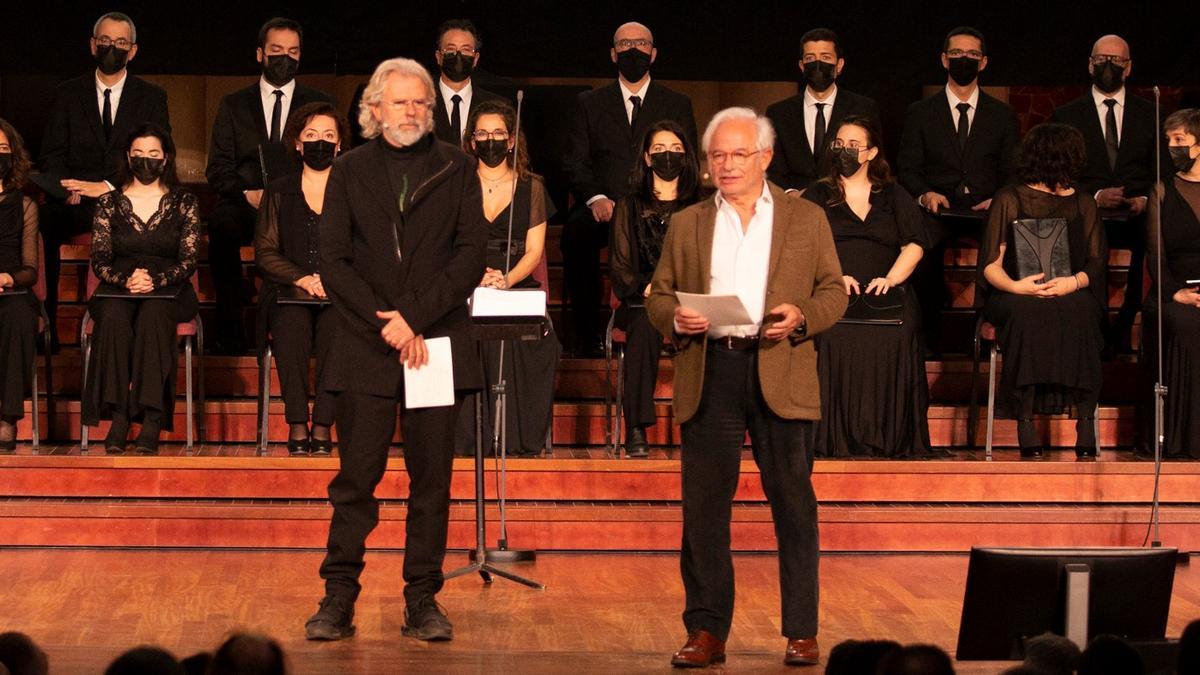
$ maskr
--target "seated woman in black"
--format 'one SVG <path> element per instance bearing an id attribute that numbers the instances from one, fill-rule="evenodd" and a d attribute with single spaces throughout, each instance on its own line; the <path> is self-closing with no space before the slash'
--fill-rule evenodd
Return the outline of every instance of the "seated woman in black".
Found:
<path id="1" fill-rule="evenodd" d="M 531 276 L 543 258 L 548 220 L 554 215 L 554 207 L 547 194 L 541 177 L 530 172 L 523 133 L 514 163 L 516 112 L 506 101 L 488 101 L 472 108 L 461 144 L 464 150 L 478 159 L 477 172 L 481 186 L 484 217 L 488 220 L 487 263 L 479 286 L 500 289 L 536 289 L 542 286 Z M 504 377 L 506 381 L 506 454 L 536 456 L 544 446 L 551 422 L 554 381 L 561 348 L 551 323 L 547 320 L 541 340 L 504 340 Z M 459 454 L 473 454 L 475 435 L 474 396 L 470 396 L 460 409 L 456 446 Z M 497 381 L 500 364 L 500 342 L 489 342 L 484 345 L 484 367 L 489 386 Z M 484 394 L 484 438 L 492 438 L 492 416 L 495 403 L 489 392 Z M 512 227 L 511 250 L 508 245 L 510 216 Z"/>
<path id="2" fill-rule="evenodd" d="M 663 337 L 651 326 L 644 304 L 672 214 L 696 201 L 699 183 L 698 159 L 682 128 L 675 121 L 663 120 L 648 128 L 641 142 L 641 151 L 632 170 L 631 180 L 635 193 L 621 200 L 614 208 L 609 261 L 610 277 L 614 293 L 619 300 L 614 326 L 626 332 L 626 346 L 623 408 L 626 456 L 647 457 L 648 447 L 645 429 L 657 423 L 654 396 Z"/>
<path id="3" fill-rule="evenodd" d="M 279 303 L 281 291 L 295 287 L 318 299 L 326 298 L 318 264 L 318 226 L 326 185 L 333 161 L 349 132 L 347 119 L 330 103 L 318 102 L 305 105 L 291 114 L 282 140 L 286 147 L 295 149 L 304 165 L 301 171 L 271 182 L 259 211 L 255 240 L 256 263 L 267 280 L 260 294 L 259 327 L 261 345 L 270 331 L 289 430 L 288 450 L 291 455 L 330 455 L 332 448 L 330 429 L 334 419 L 334 397 L 322 387 L 324 362 L 331 346 L 337 316 L 331 305 Z M 309 430 L 309 360 L 316 355 L 316 395 L 312 410 L 312 426 Z"/>
<path id="4" fill-rule="evenodd" d="M 1165 400 L 1163 455 L 1167 457 L 1200 459 L 1200 284 L 1190 283 L 1200 279 L 1200 146 L 1200 109 L 1184 109 L 1170 115 L 1162 125 L 1169 142 L 1170 159 L 1177 173 L 1158 187 L 1149 204 L 1147 258 L 1147 267 L 1154 281 L 1145 302 L 1143 318 L 1145 354 L 1144 365 L 1147 371 L 1157 371 L 1157 325 L 1159 318 L 1158 297 L 1160 286 L 1163 302 L 1161 314 L 1164 348 L 1162 356 L 1167 396 Z M 1162 243 L 1161 278 L 1158 274 L 1158 234 L 1154 224 L 1161 214 Z M 1157 372 L 1149 372 L 1147 380 L 1156 382 Z"/>
<path id="5" fill-rule="evenodd" d="M 998 407 L 1003 414 L 1016 416 L 1022 458 L 1041 458 L 1044 449 L 1032 421 L 1033 413 L 1054 414 L 1074 410 L 1077 417 L 1076 453 L 1080 459 L 1096 459 L 1094 418 L 1101 382 L 1102 325 L 1106 298 L 1106 241 L 1094 198 L 1071 187 L 1086 158 L 1082 134 L 1069 126 L 1043 123 L 1030 131 L 1018 149 L 1017 174 L 1021 183 L 998 191 L 993 199 L 980 251 L 977 281 L 984 318 L 995 326 L 1004 361 L 1000 379 Z M 1053 279 L 1046 271 L 1020 275 L 1015 230 L 1036 225 L 1039 229 L 1065 225 L 1070 261 Z"/>
<path id="6" fill-rule="evenodd" d="M 38 210 L 36 204 L 21 192 L 32 166 L 21 136 L 7 121 L 0 119 L 0 452 L 9 453 L 15 450 L 16 423 L 23 417 L 25 397 L 31 386 L 31 369 L 34 357 L 37 326 L 37 302 L 29 288 L 37 282 Z"/>
<path id="7" fill-rule="evenodd" d="M 133 129 L 122 147 L 126 156 L 117 181 L 119 188 L 99 198 L 94 218 L 91 263 L 105 293 L 96 292 L 88 303 L 94 321 L 93 347 L 82 394 L 83 420 L 92 427 L 105 418 L 113 421 L 104 443 L 107 454 L 123 454 L 131 419 L 141 418 L 142 427 L 134 443 L 138 453 L 157 455 L 160 429 L 172 429 L 178 346 L 176 325 L 195 318 L 198 301 L 189 282 L 197 267 L 198 215 L 196 196 L 180 188 L 175 168 L 176 150 L 169 133 L 151 122 Z M 144 298 L 100 297 L 112 291 Z"/>
<path id="8" fill-rule="evenodd" d="M 841 121 L 832 144 L 827 175 L 807 188 L 803 196 L 825 209 L 842 266 L 846 291 L 853 302 L 902 303 L 901 325 L 841 323 L 817 337 L 822 414 L 816 430 L 816 454 L 823 456 L 869 456 L 898 458 L 931 455 L 927 416 L 928 392 L 920 326 L 920 309 L 915 293 L 909 292 L 908 281 L 928 244 L 922 215 L 912 198 L 894 179 L 882 151 L 878 124 L 864 117 L 850 116 Z"/>

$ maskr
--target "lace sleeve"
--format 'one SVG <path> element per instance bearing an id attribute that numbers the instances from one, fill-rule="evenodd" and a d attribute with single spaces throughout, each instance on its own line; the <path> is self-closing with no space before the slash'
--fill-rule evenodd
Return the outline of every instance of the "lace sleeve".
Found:
<path id="1" fill-rule="evenodd" d="M 93 222 L 91 250 L 91 263 L 96 276 L 103 282 L 118 286 L 124 287 L 128 279 L 127 273 L 117 271 L 113 266 L 114 256 L 112 238 L 112 222 L 115 215 L 115 204 L 117 192 L 111 192 L 100 197 L 97 202 Z"/>
<path id="2" fill-rule="evenodd" d="M 23 197 L 23 224 L 21 246 L 21 267 L 12 274 L 13 285 L 17 287 L 31 287 L 36 283 L 38 272 L 38 208 L 35 202 L 27 197 Z"/>
<path id="3" fill-rule="evenodd" d="M 153 281 L 156 288 L 182 283 L 188 280 L 195 271 L 197 262 L 198 228 L 198 208 L 196 196 L 188 191 L 180 194 L 178 206 L 181 221 L 178 254 L 178 262 L 153 277 Z"/>

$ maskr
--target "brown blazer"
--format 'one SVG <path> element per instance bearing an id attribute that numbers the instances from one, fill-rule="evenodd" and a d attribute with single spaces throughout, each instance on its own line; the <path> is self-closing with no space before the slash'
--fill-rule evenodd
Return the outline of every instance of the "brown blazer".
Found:
<path id="1" fill-rule="evenodd" d="M 830 227 L 823 209 L 771 184 L 774 212 L 765 307 L 768 311 L 782 302 L 798 306 L 806 320 L 806 335 L 776 342 L 764 339 L 759 346 L 759 378 L 765 400 L 772 412 L 785 419 L 817 420 L 820 416 L 820 399 L 814 336 L 835 324 L 845 310 L 848 300 Z M 708 293 L 716 211 L 714 199 L 707 199 L 673 215 L 646 304 L 650 320 L 661 333 L 672 336 L 680 351 L 675 359 L 674 416 L 680 425 L 693 417 L 701 402 L 707 335 L 685 336 L 674 333 L 674 308 L 679 304 L 674 292 Z"/>

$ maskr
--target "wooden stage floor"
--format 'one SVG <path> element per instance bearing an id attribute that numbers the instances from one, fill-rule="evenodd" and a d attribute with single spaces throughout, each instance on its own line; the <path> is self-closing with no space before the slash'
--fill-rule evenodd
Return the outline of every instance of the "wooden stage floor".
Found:
<path id="1" fill-rule="evenodd" d="M 370 553 L 357 608 L 358 637 L 339 643 L 307 643 L 303 638 L 303 623 L 322 593 L 319 552 L 155 550 L 9 549 L 0 550 L 0 629 L 27 632 L 49 652 L 52 673 L 99 673 L 120 652 L 139 643 L 155 643 L 183 656 L 214 648 L 230 630 L 246 629 L 270 633 L 283 643 L 294 673 L 519 672 L 523 674 L 574 672 L 669 672 L 668 657 L 684 638 L 679 618 L 683 597 L 675 554 L 543 554 L 536 563 L 513 566 L 513 570 L 547 584 L 546 591 L 535 591 L 498 579 L 488 588 L 475 576 L 450 580 L 439 597 L 456 625 L 454 642 L 430 645 L 402 638 L 401 554 Z M 821 559 L 821 642 L 825 652 L 846 638 L 890 638 L 904 643 L 925 642 L 954 650 L 968 558 L 962 555 L 831 555 Z M 774 555 L 737 555 L 738 594 L 727 672 L 821 672 L 822 668 L 786 669 L 781 664 L 783 642 L 778 629 L 778 588 Z M 1200 569 L 1178 567 L 1167 635 L 1177 637 L 1189 620 L 1200 617 Z M 1011 663 L 957 663 L 958 673 L 998 673 Z M 465 554 L 451 553 L 448 569 L 465 561 Z"/>

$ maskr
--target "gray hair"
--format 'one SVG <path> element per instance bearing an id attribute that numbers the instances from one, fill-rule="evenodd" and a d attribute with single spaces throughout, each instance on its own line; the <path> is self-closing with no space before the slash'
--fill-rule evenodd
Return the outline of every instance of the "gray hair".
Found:
<path id="1" fill-rule="evenodd" d="M 93 29 L 93 37 L 98 37 L 99 28 L 104 21 L 109 20 L 125 23 L 129 26 L 131 35 L 131 42 L 137 44 L 137 32 L 136 27 L 132 19 L 125 13 L 113 11 L 103 14 L 95 23 Z"/>
<path id="2" fill-rule="evenodd" d="M 745 107 L 731 107 L 721 110 L 715 114 L 706 127 L 702 139 L 702 151 L 707 152 L 712 138 L 717 128 L 724 122 L 735 120 L 743 120 L 754 121 L 756 128 L 756 150 L 763 151 L 772 149 L 775 141 L 775 131 L 771 122 L 766 116 L 760 116 L 752 109 Z"/>
<path id="3" fill-rule="evenodd" d="M 382 132 L 382 127 L 372 114 L 371 106 L 381 104 L 385 83 L 392 74 L 419 78 L 427 90 L 430 99 L 435 99 L 436 93 L 433 81 L 427 69 L 415 60 L 401 57 L 384 60 L 377 67 L 364 90 L 359 106 L 358 119 L 364 138 L 375 138 Z"/>

